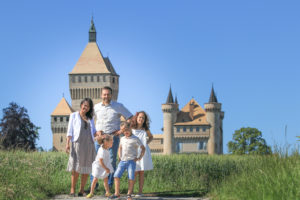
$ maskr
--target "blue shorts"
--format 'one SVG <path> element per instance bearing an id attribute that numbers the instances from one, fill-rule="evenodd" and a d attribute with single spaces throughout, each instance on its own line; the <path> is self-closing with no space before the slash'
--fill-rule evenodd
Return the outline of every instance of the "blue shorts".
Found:
<path id="1" fill-rule="evenodd" d="M 128 175 L 128 179 L 130 180 L 134 180 L 135 176 L 136 162 L 134 160 L 130 160 L 128 161 L 120 161 L 116 170 L 114 174 L 114 177 L 117 178 L 121 178 L 121 177 L 126 169 L 127 169 Z"/>

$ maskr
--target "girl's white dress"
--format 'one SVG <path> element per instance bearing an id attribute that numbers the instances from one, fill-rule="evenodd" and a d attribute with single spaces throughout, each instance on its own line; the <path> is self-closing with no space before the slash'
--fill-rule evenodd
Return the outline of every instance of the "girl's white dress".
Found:
<path id="1" fill-rule="evenodd" d="M 100 165 L 100 158 L 102 158 L 104 163 L 106 167 L 110 169 L 110 173 L 113 173 L 114 171 L 114 170 L 111 163 L 110 153 L 108 149 L 104 149 L 102 145 L 98 150 L 98 152 L 95 160 L 92 165 L 92 175 L 97 178 L 99 179 L 103 179 L 107 177 L 108 177 L 109 173 L 106 172 L 104 168 Z"/>
<path id="2" fill-rule="evenodd" d="M 132 129 L 132 131 L 133 135 L 137 136 L 145 147 L 145 153 L 142 159 L 136 162 L 136 170 L 134 171 L 144 171 L 151 170 L 153 169 L 153 165 L 152 161 L 151 152 L 149 147 L 147 143 L 147 134 L 145 130 Z M 139 156 L 141 152 L 141 148 L 139 148 L 138 151 L 138 156 Z"/>

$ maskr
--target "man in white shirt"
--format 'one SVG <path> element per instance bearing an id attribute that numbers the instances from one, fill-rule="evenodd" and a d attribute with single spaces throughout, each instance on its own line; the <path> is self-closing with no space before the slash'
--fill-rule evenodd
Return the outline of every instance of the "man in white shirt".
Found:
<path id="1" fill-rule="evenodd" d="M 109 87 L 103 87 L 101 95 L 102 101 L 94 106 L 94 111 L 97 119 L 96 122 L 96 128 L 97 134 L 106 134 L 113 135 L 113 146 L 109 149 L 113 167 L 116 171 L 116 161 L 118 149 L 120 141 L 119 135 L 121 134 L 120 127 L 121 122 L 120 117 L 123 116 L 127 120 L 131 118 L 132 114 L 122 104 L 111 100 L 112 96 L 112 89 Z M 109 176 L 108 185 L 112 187 L 114 179 L 112 172 Z M 95 144 L 96 152 L 100 146 L 96 141 Z M 92 182 L 92 175 L 91 180 Z"/>

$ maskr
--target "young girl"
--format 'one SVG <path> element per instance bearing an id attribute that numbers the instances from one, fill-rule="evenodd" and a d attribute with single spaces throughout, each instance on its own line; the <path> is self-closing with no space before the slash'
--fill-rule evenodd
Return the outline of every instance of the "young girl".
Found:
<path id="1" fill-rule="evenodd" d="M 132 133 L 139 138 L 145 147 L 146 149 L 145 153 L 142 159 L 141 160 L 136 162 L 136 168 L 135 177 L 139 176 L 139 192 L 136 196 L 136 197 L 140 197 L 142 196 L 144 181 L 144 171 L 151 170 L 153 169 L 153 167 L 150 149 L 148 145 L 151 141 L 152 141 L 153 137 L 149 129 L 149 119 L 147 115 L 144 111 L 141 111 L 136 113 L 131 122 Z M 147 139 L 148 136 L 148 141 Z"/>
<path id="2" fill-rule="evenodd" d="M 108 197 L 110 196 L 109 188 L 108 183 L 108 175 L 114 171 L 111 163 L 110 154 L 108 149 L 112 147 L 113 143 L 113 137 L 109 135 L 104 135 L 106 136 L 100 136 L 96 138 L 99 144 L 103 144 L 102 145 L 99 149 L 95 160 L 92 165 L 92 174 L 94 177 L 91 187 L 90 193 L 87 196 L 87 198 L 92 198 L 94 195 L 94 189 L 99 178 L 104 180 L 104 187 L 106 192 L 105 196 Z"/>

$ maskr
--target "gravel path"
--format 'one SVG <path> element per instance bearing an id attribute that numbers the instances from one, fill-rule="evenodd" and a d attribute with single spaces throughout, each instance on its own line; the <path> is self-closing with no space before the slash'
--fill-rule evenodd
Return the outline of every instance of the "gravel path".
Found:
<path id="1" fill-rule="evenodd" d="M 134 200 L 209 200 L 209 198 L 205 198 L 189 197 L 154 197 L 145 197 L 137 198 L 133 197 Z M 70 197 L 67 195 L 58 195 L 51 199 L 52 200 L 73 200 L 71 199 L 78 200 L 87 200 L 87 198 L 85 197 Z M 103 196 L 96 195 L 91 199 L 100 200 L 108 200 L 108 198 Z M 126 196 L 124 195 L 118 200 L 126 200 Z"/>

